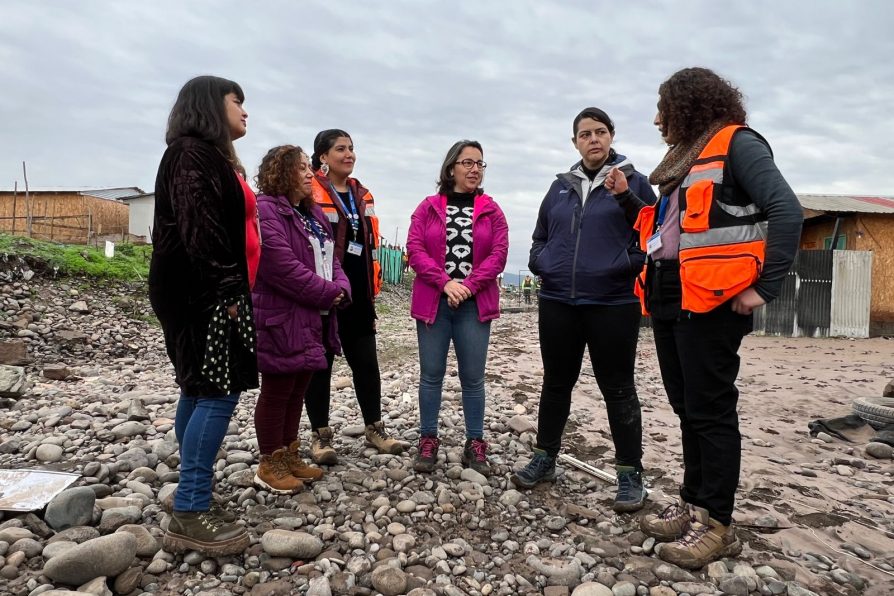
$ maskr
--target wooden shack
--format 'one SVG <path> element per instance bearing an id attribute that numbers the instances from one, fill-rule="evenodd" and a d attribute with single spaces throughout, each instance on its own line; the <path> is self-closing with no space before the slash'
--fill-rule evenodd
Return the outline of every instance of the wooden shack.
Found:
<path id="1" fill-rule="evenodd" d="M 145 194 L 138 186 L 117 188 L 89 189 L 30 189 L 27 195 L 23 190 L 0 190 L 0 232 L 17 235 L 74 244 L 86 244 L 105 238 L 126 238 L 128 233 L 128 205 L 120 200 L 131 196 Z"/>

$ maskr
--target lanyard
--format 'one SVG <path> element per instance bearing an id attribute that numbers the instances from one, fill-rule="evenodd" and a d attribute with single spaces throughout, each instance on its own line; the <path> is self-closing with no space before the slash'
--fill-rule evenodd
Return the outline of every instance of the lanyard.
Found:
<path id="1" fill-rule="evenodd" d="M 665 195 L 660 198 L 659 205 L 659 210 L 657 220 L 657 228 L 655 229 L 660 229 L 664 222 L 669 201 L 669 196 Z"/>
<path id="2" fill-rule="evenodd" d="M 296 212 L 303 220 L 305 224 L 305 228 L 314 235 L 319 242 L 322 254 L 325 255 L 326 251 L 325 246 L 325 239 L 328 237 L 326 233 L 319 222 L 311 216 L 305 215 L 296 209 Z"/>
<path id="3" fill-rule="evenodd" d="M 348 194 L 350 210 L 350 213 L 347 206 L 343 201 L 341 196 L 332 184 L 330 182 L 330 185 L 344 211 L 350 220 L 350 223 L 355 236 L 356 237 L 359 227 L 359 217 L 352 191 L 348 185 Z"/>

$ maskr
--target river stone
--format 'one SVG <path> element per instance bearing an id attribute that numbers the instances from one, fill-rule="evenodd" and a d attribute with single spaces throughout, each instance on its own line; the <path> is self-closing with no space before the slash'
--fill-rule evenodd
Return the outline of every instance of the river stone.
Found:
<path id="1" fill-rule="evenodd" d="M 128 506 L 124 507 L 116 507 L 104 510 L 98 527 L 101 532 L 112 532 L 116 530 L 120 527 L 127 524 L 134 524 L 140 521 L 142 514 L 140 508 L 136 506 Z"/>
<path id="2" fill-rule="evenodd" d="M 137 542 L 132 534 L 122 532 L 89 540 L 50 559 L 45 565 L 42 573 L 56 582 L 72 585 L 81 585 L 97 577 L 104 576 L 117 576 L 130 566 L 136 554 Z"/>
<path id="3" fill-rule="evenodd" d="M 270 530 L 261 536 L 261 544 L 264 552 L 273 557 L 286 557 L 294 559 L 313 559 L 322 552 L 323 544 L 320 539 L 308 533 L 285 530 Z"/>
<path id="4" fill-rule="evenodd" d="M 63 457 L 63 449 L 61 446 L 50 444 L 42 444 L 36 450 L 35 455 L 39 462 L 50 463 L 58 462 Z"/>
<path id="5" fill-rule="evenodd" d="M 137 542 L 136 555 L 140 557 L 150 557 L 160 550 L 160 546 L 157 539 L 142 525 L 134 524 L 127 524 L 117 528 L 116 533 L 125 532 L 132 534 L 135 538 Z"/>
<path id="6" fill-rule="evenodd" d="M 55 542 L 49 543 L 45 546 L 41 554 L 44 559 L 48 560 L 72 548 L 78 546 L 76 542 L 61 540 Z"/>
<path id="7" fill-rule="evenodd" d="M 38 555 L 41 553 L 43 548 L 40 542 L 32 538 L 23 538 L 10 545 L 8 551 L 8 555 L 12 554 L 16 552 L 21 552 L 29 559 Z"/>
<path id="8" fill-rule="evenodd" d="M 371 579 L 373 587 L 385 596 L 395 596 L 406 593 L 407 581 L 407 576 L 403 571 L 389 566 L 380 566 L 373 571 L 371 575 Z"/>
<path id="9" fill-rule="evenodd" d="M 14 543 L 19 540 L 25 538 L 35 538 L 36 536 L 29 530 L 25 528 L 16 527 L 11 527 L 0 529 L 0 542 L 4 542 L 8 544 Z"/>
<path id="10" fill-rule="evenodd" d="M 586 582 L 577 586 L 572 592 L 572 596 L 613 596 L 613 593 L 611 589 L 597 582 Z"/>
<path id="11" fill-rule="evenodd" d="M 322 577 L 317 577 L 310 580 L 306 594 L 306 596 L 332 596 L 332 590 L 330 584 L 330 580 L 324 576 Z"/>
<path id="12" fill-rule="evenodd" d="M 57 541 L 70 541 L 79 544 L 100 536 L 100 532 L 96 528 L 89 526 L 76 526 L 62 531 L 51 537 L 47 542 L 51 544 Z"/>
<path id="13" fill-rule="evenodd" d="M 114 586 L 115 593 L 120 594 L 128 594 L 139 587 L 142 578 L 143 572 L 140 567 L 132 567 L 123 572 L 115 579 Z"/>
<path id="14" fill-rule="evenodd" d="M 885 443 L 875 442 L 870 442 L 865 449 L 866 453 L 872 457 L 878 459 L 891 459 L 894 454 L 894 447 Z"/>
<path id="15" fill-rule="evenodd" d="M 142 434 L 147 429 L 147 425 L 142 422 L 136 421 L 127 421 L 112 427 L 111 432 L 115 437 L 117 439 L 127 438 Z"/>
<path id="16" fill-rule="evenodd" d="M 100 576 L 86 583 L 78 588 L 77 593 L 90 594 L 97 596 L 113 596 L 112 592 L 107 586 L 108 578 Z"/>
<path id="17" fill-rule="evenodd" d="M 96 499 L 95 491 L 88 487 L 75 487 L 63 491 L 54 497 L 47 506 L 45 517 L 45 523 L 58 532 L 72 527 L 88 525 L 92 520 L 93 510 Z"/>

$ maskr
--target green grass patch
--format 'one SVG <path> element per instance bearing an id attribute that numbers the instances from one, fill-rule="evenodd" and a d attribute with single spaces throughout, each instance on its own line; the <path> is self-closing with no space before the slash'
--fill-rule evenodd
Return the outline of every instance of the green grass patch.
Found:
<path id="1" fill-rule="evenodd" d="M 0 258 L 6 257 L 6 265 L 10 256 L 17 256 L 27 259 L 32 269 L 57 270 L 59 274 L 71 276 L 82 276 L 124 280 L 143 280 L 147 278 L 152 249 L 151 245 L 116 244 L 114 257 L 110 259 L 105 257 L 104 250 L 84 245 L 68 245 L 16 236 L 0 233 Z"/>

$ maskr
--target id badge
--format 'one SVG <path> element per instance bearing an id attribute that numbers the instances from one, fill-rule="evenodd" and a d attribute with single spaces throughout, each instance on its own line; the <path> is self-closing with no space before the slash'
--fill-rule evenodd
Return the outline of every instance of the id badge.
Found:
<path id="1" fill-rule="evenodd" d="M 363 249 L 363 245 L 359 243 L 351 241 L 348 245 L 347 250 L 348 254 L 359 256 L 362 254 Z"/>
<path id="2" fill-rule="evenodd" d="M 656 251 L 661 248 L 662 244 L 661 238 L 658 231 L 647 240 L 647 255 L 652 255 Z"/>

